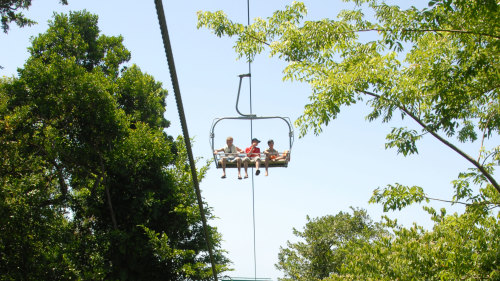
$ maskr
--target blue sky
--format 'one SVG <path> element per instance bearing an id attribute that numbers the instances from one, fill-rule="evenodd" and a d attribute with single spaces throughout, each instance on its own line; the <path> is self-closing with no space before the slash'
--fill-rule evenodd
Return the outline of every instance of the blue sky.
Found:
<path id="1" fill-rule="evenodd" d="M 363 102 L 348 108 L 343 108 L 339 118 L 330 123 L 319 136 L 309 135 L 299 139 L 297 130 L 289 168 L 271 168 L 269 177 L 254 176 L 257 267 L 257 277 L 268 277 L 274 280 L 283 275 L 274 268 L 280 246 L 285 246 L 287 241 L 295 241 L 291 228 L 301 229 L 306 221 L 306 216 L 317 217 L 349 210 L 349 206 L 365 208 L 375 221 L 383 214 L 381 205 L 367 204 L 374 188 L 396 183 L 422 186 L 430 197 L 448 199 L 452 197 L 451 181 L 461 172 L 470 167 L 468 163 L 436 140 L 426 136 L 419 144 L 419 154 L 405 158 L 394 150 L 384 150 L 385 136 L 393 126 L 401 125 L 400 119 L 387 124 L 364 121 L 369 109 Z M 215 37 L 209 30 L 196 28 L 196 12 L 200 10 L 208 11 L 223 10 L 235 21 L 247 24 L 247 2 L 230 0 L 195 0 L 191 1 L 163 1 L 190 134 L 195 140 L 193 150 L 196 157 L 202 157 L 202 162 L 210 159 L 212 151 L 209 142 L 209 131 L 213 119 L 218 117 L 237 116 L 235 105 L 239 74 L 248 73 L 248 65 L 244 60 L 237 61 L 233 48 L 234 39 Z M 35 1 L 26 15 L 39 23 L 35 26 L 20 29 L 12 25 L 8 35 L 0 33 L 1 76 L 17 76 L 16 68 L 22 67 L 28 56 L 26 48 L 30 45 L 30 37 L 45 31 L 53 11 L 62 12 L 85 9 L 99 16 L 99 28 L 108 36 L 123 35 L 125 46 L 133 53 L 131 61 L 163 83 L 169 91 L 166 116 L 172 123 L 167 133 L 177 136 L 181 131 L 154 5 L 154 1 L 110 0 L 69 0 L 69 6 L 61 6 L 57 0 Z M 223 246 L 234 263 L 232 276 L 254 277 L 252 213 L 252 178 L 238 182 L 235 170 L 228 170 L 228 179 L 220 179 L 221 172 L 212 165 L 207 176 L 201 183 L 202 195 L 217 218 L 211 224 L 216 225 L 223 236 Z M 264 54 L 257 57 L 252 66 L 252 87 L 253 113 L 262 116 L 288 116 L 294 121 L 301 114 L 310 94 L 308 84 L 282 82 L 283 62 Z M 265 149 L 267 139 L 272 138 L 278 150 L 288 149 L 287 127 L 282 121 L 255 121 L 253 136 L 262 140 L 261 149 Z M 250 145 L 250 125 L 248 121 L 226 121 L 216 127 L 216 148 L 223 147 L 227 135 L 234 136 L 236 146 L 244 148 Z M 307 19 L 333 18 L 346 4 L 338 0 L 305 1 L 309 13 Z M 408 227 L 414 222 L 427 227 L 431 226 L 428 216 L 418 205 L 389 215 Z M 289 1 L 272 1 L 254 0 L 250 2 L 250 18 L 270 16 L 274 10 L 283 8 Z M 240 108 L 244 113 L 248 107 L 248 80 L 244 80 Z M 477 157 L 480 144 L 458 145 L 471 155 Z M 405 119 L 405 126 L 417 128 L 415 124 Z M 437 208 L 450 206 L 432 203 Z M 399 4 L 405 6 L 409 1 L 404 1 Z M 460 206 L 450 209 L 461 211 Z M 421 5 L 426 2 L 416 1 Z"/>

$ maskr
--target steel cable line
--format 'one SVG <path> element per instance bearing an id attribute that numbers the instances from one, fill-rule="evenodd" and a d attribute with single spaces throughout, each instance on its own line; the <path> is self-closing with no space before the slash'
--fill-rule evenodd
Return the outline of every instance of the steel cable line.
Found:
<path id="1" fill-rule="evenodd" d="M 254 178 L 253 167 L 252 169 L 252 210 L 253 232 L 253 240 L 254 262 L 254 280 L 258 279 L 257 278 L 257 264 L 256 243 L 256 237 L 255 202 L 255 197 Z M 249 99 L 250 115 L 254 114 L 253 113 L 252 108 L 252 91 L 251 62 L 250 59 L 248 63 L 249 83 Z M 250 26 L 250 0 L 247 0 L 247 27 Z M 253 118 L 250 121 L 250 127 L 251 139 L 253 139 Z"/>
<path id="2" fill-rule="evenodd" d="M 190 165 L 193 184 L 194 184 L 196 194 L 205 237 L 211 263 L 213 277 L 215 281 L 218 281 L 216 267 L 211 243 L 201 195 L 197 174 L 188 131 L 179 85 L 176 72 L 174 60 L 169 37 L 162 1 L 163 0 L 155 0 L 155 4 L 161 32 L 170 74 L 178 111 L 186 148 Z"/>

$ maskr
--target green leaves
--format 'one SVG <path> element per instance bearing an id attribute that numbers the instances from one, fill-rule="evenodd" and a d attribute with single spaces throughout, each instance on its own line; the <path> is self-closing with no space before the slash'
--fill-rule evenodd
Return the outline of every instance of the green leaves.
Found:
<path id="1" fill-rule="evenodd" d="M 431 280 L 455 280 L 494 279 L 499 275 L 497 249 L 500 241 L 497 236 L 499 232 L 499 217 L 491 214 L 486 216 L 469 213 L 470 214 L 443 216 L 436 223 L 432 230 L 427 231 L 417 225 L 407 228 L 400 227 L 393 229 L 394 236 L 386 236 L 373 241 L 366 241 L 351 248 L 349 256 L 340 273 L 336 273 L 322 280 L 402 280 L 406 279 Z"/>
<path id="2" fill-rule="evenodd" d="M 372 196 L 369 201 L 371 203 L 381 203 L 383 206 L 384 212 L 391 210 L 400 210 L 405 207 L 414 203 L 419 203 L 425 200 L 428 202 L 428 200 L 421 187 L 415 186 L 410 187 L 406 186 L 397 183 L 394 185 L 387 185 L 387 187 L 382 190 L 378 188 L 374 191 Z"/>
<path id="3" fill-rule="evenodd" d="M 25 17 L 22 12 L 16 12 L 20 9 L 28 9 L 31 5 L 31 0 L 3 0 L 0 6 L 0 13 L 2 26 L 2 30 L 7 33 L 9 29 L 9 24 L 14 21 L 19 27 L 30 26 L 37 23 L 36 22 Z M 66 0 L 59 1 L 64 4 L 68 4 Z"/>
<path id="4" fill-rule="evenodd" d="M 353 209 L 353 215 L 343 212 L 313 219 L 308 218 L 303 231 L 293 230 L 299 240 L 293 243 L 288 242 L 286 247 L 280 248 L 278 268 L 283 271 L 285 277 L 278 279 L 283 281 L 294 280 L 320 280 L 324 281 L 343 280 L 472 280 L 477 279 L 494 280 L 500 275 L 498 249 L 500 245 L 500 216 L 494 212 L 467 212 L 461 215 L 455 214 L 447 215 L 443 208 L 438 214 L 433 208 L 426 208 L 435 223 L 431 229 L 425 229 L 417 224 L 407 227 L 399 226 L 396 221 L 386 218 L 384 223 L 372 223 L 365 211 Z M 419 193 L 418 187 L 413 191 L 411 187 L 406 193 Z"/>
<path id="5" fill-rule="evenodd" d="M 61 57 L 68 59 L 72 58 L 77 64 L 83 67 L 90 72 L 95 68 L 99 69 L 107 75 L 116 78 L 121 64 L 130 60 L 130 52 L 123 45 L 123 39 L 121 36 L 115 37 L 110 37 L 103 35 L 99 35 L 100 31 L 97 26 L 98 16 L 91 14 L 85 11 L 70 12 L 69 16 L 62 14 L 54 14 L 54 20 L 49 25 L 49 31 L 33 39 L 33 45 L 29 49 L 31 55 L 31 59 L 42 59 L 44 63 L 48 63 Z"/>
<path id="6" fill-rule="evenodd" d="M 231 21 L 227 19 L 227 17 L 225 13 L 221 11 L 213 12 L 204 12 L 198 11 L 197 15 L 198 19 L 197 28 L 200 28 L 204 26 L 213 29 L 214 34 L 220 37 L 224 35 L 232 36 L 241 34 L 245 28 L 242 24 L 236 24 Z"/>
<path id="7" fill-rule="evenodd" d="M 385 143 L 385 149 L 389 148 L 398 147 L 398 153 L 402 153 L 405 157 L 410 154 L 419 153 L 416 145 L 416 141 L 420 139 L 422 136 L 418 134 L 416 130 L 408 130 L 405 128 L 393 128 L 390 134 L 387 135 L 386 138 L 389 142 Z"/>
<path id="8" fill-rule="evenodd" d="M 349 253 L 352 246 L 360 244 L 375 238 L 383 232 L 378 224 L 373 223 L 367 214 L 365 210 L 351 208 L 353 214 L 341 212 L 337 214 L 311 219 L 307 216 L 307 222 L 304 227 L 303 231 L 293 230 L 294 235 L 300 238 L 299 242 L 287 242 L 287 248 L 280 247 L 280 251 L 278 257 L 279 261 L 276 267 L 284 272 L 285 277 L 279 279 L 283 281 L 300 280 L 306 281 L 313 280 L 322 280 L 332 274 L 339 273 L 343 265 L 347 262 L 350 257 Z"/>
<path id="9" fill-rule="evenodd" d="M 295 122 L 302 136 L 310 132 L 318 134 L 346 108 L 363 99 L 372 110 L 366 118 L 371 121 L 389 122 L 399 115 L 405 122 L 416 122 L 420 129 L 411 129 L 404 125 L 392 129 L 386 138 L 386 148 L 394 148 L 405 156 L 418 153 L 418 141 L 426 134 L 434 137 L 468 161 L 500 192 L 500 186 L 492 175 L 497 161 L 492 158 L 474 159 L 452 143 L 454 138 L 460 142 L 475 142 L 480 131 L 485 138 L 497 136 L 500 129 L 499 93 L 498 89 L 499 57 L 498 43 L 500 31 L 498 25 L 500 10 L 495 0 L 479 1 L 448 1 L 434 0 L 429 2 L 428 8 L 420 9 L 413 7 L 402 9 L 398 6 L 376 1 L 351 1 L 356 5 L 354 9 L 341 11 L 336 19 L 304 20 L 306 9 L 302 3 L 295 2 L 265 20 L 261 19 L 246 27 L 231 21 L 222 12 L 210 13 L 199 13 L 198 27 L 207 27 L 220 35 L 239 36 L 234 47 L 238 57 L 245 56 L 249 62 L 267 47 L 271 56 L 276 56 L 288 63 L 284 70 L 284 80 L 306 82 L 311 86 L 310 102 L 304 106 L 304 112 Z M 361 39 L 360 34 L 371 32 L 369 40 Z M 365 14 L 375 14 L 374 18 L 367 18 Z"/>
<path id="10" fill-rule="evenodd" d="M 122 74 L 117 80 L 115 84 L 114 94 L 120 108 L 129 116 L 132 123 L 139 122 L 147 123 L 151 128 L 165 128 L 169 126 L 169 122 L 163 117 L 165 111 L 167 91 L 162 88 L 162 84 L 154 80 L 152 76 L 141 72 L 140 67 L 133 65 L 122 72 Z"/>
<path id="11" fill-rule="evenodd" d="M 36 37 L 30 50 L 31 56 L 19 71 L 19 78 L 0 79 L 0 227 L 0 270 L 5 280 L 102 280 L 106 279 L 161 280 L 208 280 L 210 276 L 209 262 L 191 180 L 184 171 L 188 161 L 182 153 L 184 148 L 163 131 L 170 123 L 164 118 L 166 90 L 151 76 L 144 73 L 135 64 L 126 69 L 121 65 L 131 56 L 122 44 L 123 38 L 100 35 L 96 16 L 84 11 L 55 15 L 47 32 Z M 226 271 L 228 262 L 220 248 L 220 236 L 213 227 L 210 234 L 216 249 L 216 259 L 219 270 Z"/>

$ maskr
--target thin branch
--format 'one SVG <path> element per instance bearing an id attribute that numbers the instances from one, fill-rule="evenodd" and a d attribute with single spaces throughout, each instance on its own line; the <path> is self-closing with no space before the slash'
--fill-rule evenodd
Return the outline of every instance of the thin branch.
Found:
<path id="1" fill-rule="evenodd" d="M 57 164 L 56 160 L 52 160 L 52 163 L 56 169 L 57 173 L 58 181 L 59 179 L 60 190 L 63 198 L 65 198 L 67 194 L 68 190 L 68 187 L 65 181 L 62 168 Z"/>
<path id="2" fill-rule="evenodd" d="M 477 162 L 481 161 L 480 160 L 481 154 L 482 154 L 482 150 L 484 146 L 484 142 L 486 135 L 486 131 L 488 127 L 488 125 L 491 119 L 492 115 L 489 116 L 484 129 L 483 131 L 483 135 L 482 137 L 480 149 Z"/>
<path id="3" fill-rule="evenodd" d="M 423 197 L 429 200 L 439 201 L 442 202 L 456 204 L 454 203 L 459 204 L 461 204 L 467 206 L 471 205 L 471 203 L 461 202 L 457 201 L 453 201 L 441 199 L 433 198 L 425 196 Z"/>
<path id="4" fill-rule="evenodd" d="M 500 35 L 489 34 L 485 33 L 479 33 L 471 31 L 465 30 L 458 30 L 436 29 L 399 29 L 401 30 L 395 29 L 377 29 L 363 29 L 347 31 L 339 32 L 334 32 L 337 34 L 344 34 L 362 32 L 368 32 L 372 31 L 383 32 L 433 32 L 437 33 L 441 32 L 448 33 L 454 33 L 469 34 L 489 37 L 497 39 L 500 39 Z M 255 40 L 268 46 L 271 44 L 262 40 L 248 33 L 248 37 L 255 39 Z"/>
<path id="5" fill-rule="evenodd" d="M 59 197 L 55 199 L 48 199 L 43 201 L 37 205 L 40 209 L 41 208 L 49 206 L 53 206 L 61 204 L 64 202 L 64 198 L 63 197 Z"/>
<path id="6" fill-rule="evenodd" d="M 265 41 L 262 40 L 252 35 L 253 34 L 248 33 L 248 36 L 251 38 L 255 39 L 255 40 L 268 46 L 270 46 L 270 44 Z"/>
<path id="7" fill-rule="evenodd" d="M 498 150 L 497 152 L 496 150 L 492 152 L 485 156 L 485 157 L 482 164 L 484 165 L 484 162 L 485 164 L 488 158 L 497 154 L 498 154 Z"/>
<path id="8" fill-rule="evenodd" d="M 428 134 L 430 132 L 426 131 L 425 132 L 419 135 L 418 136 L 418 137 L 422 137 Z"/>
<path id="9" fill-rule="evenodd" d="M 432 130 L 421 120 L 416 116 L 408 110 L 404 106 L 394 102 L 394 105 L 404 112 L 420 125 L 422 127 L 437 139 L 450 148 L 456 152 L 471 163 L 478 169 L 481 171 L 481 172 L 495 188 L 500 194 L 500 186 L 488 171 L 478 162 L 467 154 L 451 143 L 442 137 Z M 372 96 L 378 99 L 381 97 L 380 95 L 370 92 L 362 90 L 355 90 L 361 93 Z"/>
<path id="10" fill-rule="evenodd" d="M 483 36 L 494 38 L 496 39 L 500 39 L 500 35 L 491 34 L 474 32 L 475 31 L 461 30 L 437 29 L 383 29 L 379 29 L 373 28 L 375 29 L 364 29 L 356 30 L 341 32 L 339 33 L 346 33 L 367 32 L 371 31 L 384 32 L 433 32 L 437 33 L 439 32 L 450 33 L 454 33 L 469 34 Z"/>
<path id="11" fill-rule="evenodd" d="M 103 180 L 102 180 L 105 186 L 105 190 L 106 194 L 111 217 L 114 229 L 116 230 L 118 229 L 117 224 L 116 217 L 113 208 L 109 188 L 106 181 L 107 181 L 106 174 L 104 167 L 104 164 L 102 158 L 100 158 L 100 163 L 103 176 Z"/>
<path id="12" fill-rule="evenodd" d="M 91 197 L 94 197 L 97 187 L 100 185 L 100 180 L 101 182 L 102 177 L 101 175 L 97 175 L 96 179 L 95 180 L 94 184 L 91 190 Z M 101 172 L 104 174 L 104 171 Z"/>
<path id="13" fill-rule="evenodd" d="M 457 204 L 461 204 L 466 206 L 479 205 L 497 205 L 497 207 L 500 206 L 500 204 L 499 202 L 495 202 L 485 201 L 473 203 L 469 203 L 457 201 L 452 201 L 448 200 L 440 199 L 424 196 L 424 198 L 431 200 L 443 202 L 448 203 Z"/>

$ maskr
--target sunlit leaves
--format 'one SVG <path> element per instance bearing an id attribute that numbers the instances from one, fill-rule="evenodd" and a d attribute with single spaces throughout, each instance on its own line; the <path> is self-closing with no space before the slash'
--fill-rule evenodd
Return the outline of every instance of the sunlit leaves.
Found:
<path id="1" fill-rule="evenodd" d="M 238 36 L 235 47 L 238 57 L 244 56 L 250 61 L 267 47 L 270 55 L 285 60 L 284 80 L 304 82 L 310 85 L 311 93 L 303 113 L 296 122 L 302 136 L 310 132 L 318 134 L 347 107 L 363 99 L 372 110 L 366 118 L 370 121 L 390 122 L 400 115 L 403 121 L 414 120 L 410 126 L 396 125 L 387 136 L 386 148 L 394 148 L 405 156 L 418 152 L 418 143 L 425 134 L 438 138 L 466 158 L 475 168 L 461 174 L 453 184 L 455 191 L 454 200 L 465 200 L 468 205 L 466 214 L 446 216 L 444 211 L 439 214 L 431 208 L 426 208 L 436 223 L 433 231 L 426 231 L 421 227 L 401 228 L 392 223 L 385 224 L 394 232 L 394 237 L 384 236 L 374 242 L 365 241 L 352 245 L 340 273 L 334 273 L 323 280 L 452 280 L 495 279 L 499 277 L 498 264 L 498 217 L 489 212 L 489 208 L 497 206 L 499 193 L 494 191 L 491 178 L 499 159 L 498 147 L 482 147 L 477 161 L 450 144 L 454 138 L 460 142 L 472 142 L 482 136 L 486 138 L 497 137 L 500 128 L 499 93 L 499 33 L 498 20 L 500 13 L 497 1 L 433 0 L 423 10 L 412 7 L 403 10 L 397 6 L 371 1 L 348 1 L 356 4 L 354 9 L 340 12 L 336 20 L 329 19 L 302 21 L 305 11 L 295 2 L 266 20 L 258 19 L 255 23 L 232 34 Z M 319 239 L 289 244 L 281 250 L 279 267 L 285 271 L 285 280 L 315 280 L 320 279 L 310 274 L 314 258 L 327 258 L 331 254 L 322 252 L 314 257 L 313 245 L 325 240 Z M 385 211 L 401 209 L 409 205 L 429 200 L 422 188 L 417 186 L 405 186 L 397 183 L 375 191 L 370 201 L 382 204 Z M 224 23 L 224 30 L 238 26 L 227 19 L 206 14 L 199 25 L 218 31 L 218 22 Z M 364 17 L 371 12 L 375 18 Z M 412 128 L 417 123 L 421 131 Z"/>
<path id="2" fill-rule="evenodd" d="M 418 153 L 418 150 L 416 146 L 416 141 L 420 139 L 421 135 L 416 132 L 418 131 L 413 130 L 409 130 L 405 128 L 393 128 L 390 134 L 387 135 L 386 138 L 388 141 L 385 146 L 389 148 L 397 147 L 397 151 L 405 156 L 411 154 Z"/>
<path id="3" fill-rule="evenodd" d="M 409 227 L 404 227 L 387 218 L 383 224 L 372 224 L 370 219 L 355 210 L 352 216 L 342 212 L 334 216 L 326 216 L 309 220 L 302 231 L 294 230 L 294 234 L 301 239 L 297 242 L 288 242 L 286 247 L 280 249 L 279 262 L 276 266 L 283 271 L 284 277 L 278 280 L 320 280 L 324 281 L 341 280 L 473 280 L 477 279 L 496 280 L 500 273 L 499 266 L 498 247 L 500 247 L 500 216 L 491 212 L 470 212 L 460 215 L 455 214 L 447 215 L 443 209 L 439 213 L 431 208 L 427 208 L 435 223 L 434 227 L 427 230 L 415 224 Z"/>
<path id="4" fill-rule="evenodd" d="M 222 27 L 231 32 L 216 34 L 236 36 L 235 50 L 239 57 L 244 56 L 250 61 L 266 47 L 271 55 L 279 58 L 288 63 L 283 72 L 285 80 L 304 82 L 311 86 L 310 102 L 305 105 L 303 113 L 294 124 L 300 128 L 300 137 L 310 132 L 318 134 L 347 107 L 363 99 L 372 110 L 366 118 L 371 121 L 391 122 L 398 116 L 419 126 L 420 131 L 402 126 L 394 128 L 387 136 L 386 148 L 396 148 L 399 153 L 407 156 L 418 152 L 418 144 L 423 135 L 434 136 L 465 158 L 500 192 L 500 187 L 492 177 L 497 161 L 482 153 L 477 161 L 452 144 L 453 137 L 460 142 L 473 142 L 481 135 L 485 138 L 497 137 L 500 129 L 499 92 L 499 46 L 500 30 L 497 23 L 500 15 L 500 8 L 495 0 L 477 1 L 455 1 L 439 0 L 431 1 L 427 7 L 420 9 L 413 7 L 403 9 L 398 6 L 370 0 L 366 1 L 354 1 L 354 8 L 339 12 L 337 19 L 303 20 L 307 10 L 303 4 L 295 2 L 265 20 L 259 19 L 254 23 L 235 32 L 237 25 L 220 13 L 204 13 L 197 26 L 217 30 Z"/>
<path id="5" fill-rule="evenodd" d="M 123 39 L 121 36 L 115 37 L 111 37 L 103 35 L 98 35 L 100 31 L 97 26 L 98 16 L 89 13 L 85 11 L 79 11 L 70 13 L 69 17 L 63 14 L 55 14 L 54 19 L 50 24 L 48 32 L 40 35 L 33 39 L 33 45 L 29 48 L 31 55 L 31 59 L 42 59 L 44 63 L 48 63 L 61 57 L 68 59 L 72 59 L 79 65 L 84 67 L 87 71 L 91 71 L 95 68 L 99 68 L 107 75 L 114 77 L 118 76 L 119 66 L 130 59 L 130 52 L 123 45 Z"/>
<path id="6" fill-rule="evenodd" d="M 352 245 L 358 245 L 377 238 L 380 235 L 384 233 L 379 224 L 372 222 L 365 210 L 356 209 L 352 208 L 352 214 L 341 212 L 335 215 L 330 215 L 312 219 L 307 216 L 307 222 L 302 231 L 295 229 L 293 231 L 294 235 L 301 239 L 297 242 L 287 242 L 287 247 L 281 247 L 278 257 L 279 261 L 275 266 L 284 272 L 285 277 L 279 279 L 283 281 L 289 281 L 294 280 L 299 281 L 322 280 L 332 274 L 340 272 L 343 265 L 350 257 L 349 251 Z"/>
<path id="7" fill-rule="evenodd" d="M 447 216 L 433 213 L 436 223 L 432 229 L 427 231 L 416 225 L 409 228 L 397 227 L 393 228 L 394 236 L 387 236 L 371 242 L 367 241 L 359 245 L 354 245 L 350 250 L 349 258 L 340 272 L 322 280 L 404 280 L 408 279 L 423 280 L 473 280 L 477 279 L 494 280 L 498 278 L 500 273 L 498 266 L 499 260 L 498 256 L 500 221 L 498 215 L 471 212 L 461 215 L 456 214 Z"/>
<path id="8" fill-rule="evenodd" d="M 385 212 L 392 210 L 400 210 L 405 207 L 414 203 L 419 203 L 425 200 L 428 201 L 424 192 L 422 188 L 417 186 L 408 187 L 397 183 L 394 185 L 389 185 L 383 189 L 378 188 L 374 191 L 372 196 L 369 202 L 374 203 L 381 203 L 383 206 Z"/>

